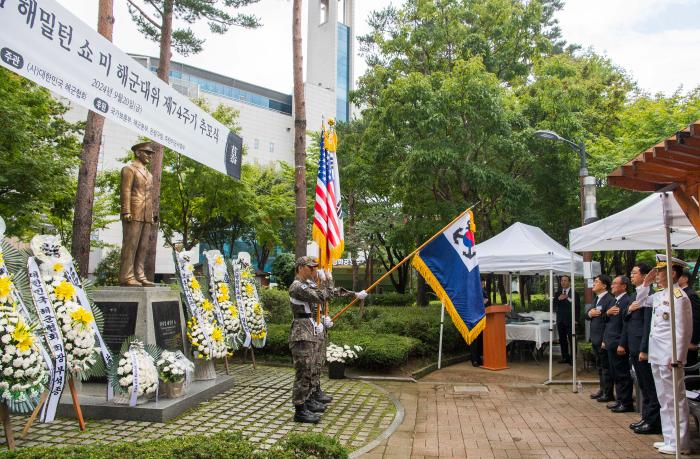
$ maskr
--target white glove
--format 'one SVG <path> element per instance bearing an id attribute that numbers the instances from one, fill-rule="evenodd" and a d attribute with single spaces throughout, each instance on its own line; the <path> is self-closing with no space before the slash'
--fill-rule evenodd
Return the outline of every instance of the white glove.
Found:
<path id="1" fill-rule="evenodd" d="M 328 329 L 332 327 L 333 327 L 334 323 L 333 322 L 329 316 L 323 316 L 322 321 L 324 326 Z"/>
<path id="2" fill-rule="evenodd" d="M 327 278 L 326 275 L 325 271 L 322 269 L 318 269 L 317 272 L 318 277 L 320 281 L 326 281 Z"/>
<path id="3" fill-rule="evenodd" d="M 314 323 L 315 333 L 318 334 L 323 333 L 324 329 L 324 324 L 322 323 L 318 324 Z"/>
<path id="4" fill-rule="evenodd" d="M 368 296 L 368 293 L 364 290 L 354 293 L 357 299 L 362 301 L 363 300 Z"/>

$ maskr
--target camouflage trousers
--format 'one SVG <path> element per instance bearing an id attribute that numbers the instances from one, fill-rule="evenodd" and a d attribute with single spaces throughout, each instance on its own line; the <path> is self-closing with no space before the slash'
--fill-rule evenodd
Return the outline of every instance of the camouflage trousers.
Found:
<path id="1" fill-rule="evenodd" d="M 326 358 L 327 336 L 327 331 L 324 331 L 323 337 L 314 343 L 315 347 L 314 351 L 315 353 L 313 378 L 312 393 L 317 390 L 320 390 L 320 377 L 323 365 L 325 364 Z"/>
<path id="2" fill-rule="evenodd" d="M 295 370 L 295 377 L 292 394 L 292 400 L 295 405 L 303 404 L 309 397 L 314 387 L 314 378 L 316 370 L 316 355 L 317 343 L 313 341 L 293 341 L 289 343 Z"/>

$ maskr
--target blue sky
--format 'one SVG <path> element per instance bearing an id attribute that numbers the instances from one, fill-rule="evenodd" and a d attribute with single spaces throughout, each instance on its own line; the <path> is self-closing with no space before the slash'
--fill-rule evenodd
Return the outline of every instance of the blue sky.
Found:
<path id="1" fill-rule="evenodd" d="M 700 85 L 700 0 L 568 0 L 558 16 L 566 40 L 605 54 L 630 73 L 645 91 L 671 93 L 682 85 L 686 90 Z M 207 40 L 204 52 L 184 58 L 175 54 L 174 59 L 209 70 L 290 94 L 292 88 L 291 17 L 291 0 L 263 0 L 249 9 L 262 18 L 264 26 L 256 31 L 235 29 L 223 36 L 209 34 L 204 26 L 196 28 Z M 127 13 L 125 0 L 116 0 L 115 5 L 115 44 L 127 52 L 157 55 L 157 44 L 146 41 L 138 34 Z M 370 11 L 381 8 L 391 3 L 400 4 L 402 0 L 356 0 L 356 34 L 361 35 L 367 31 L 366 19 Z M 97 0 L 57 0 L 95 28 L 97 11 Z M 360 75 L 365 69 L 362 57 L 355 56 L 356 75 Z"/>

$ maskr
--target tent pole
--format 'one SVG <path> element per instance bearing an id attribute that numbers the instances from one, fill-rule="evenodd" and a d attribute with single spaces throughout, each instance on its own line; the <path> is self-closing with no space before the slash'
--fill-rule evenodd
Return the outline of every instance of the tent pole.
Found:
<path id="1" fill-rule="evenodd" d="M 552 354 L 553 340 L 553 271 L 554 270 L 550 269 L 549 274 L 549 363 L 548 378 L 548 382 L 551 382 L 553 378 L 553 358 Z M 561 344 L 561 338 L 560 340 L 560 346 Z"/>
<path id="2" fill-rule="evenodd" d="M 673 291 L 674 285 L 672 274 L 672 249 L 670 235 L 670 219 L 667 202 L 668 198 L 668 193 L 662 193 L 663 205 L 663 217 L 666 240 L 666 260 L 667 290 L 670 308 L 671 333 L 672 347 L 672 376 L 673 392 L 674 414 L 676 449 L 676 457 L 679 457 L 682 446 L 680 443 L 680 416 L 678 402 L 677 382 L 679 377 L 678 371 L 679 371 L 678 365 L 679 361 L 677 354 L 676 339 L 676 328 L 675 315 L 676 315 Z"/>
<path id="3" fill-rule="evenodd" d="M 441 303 L 441 311 L 440 326 L 439 343 L 438 356 L 437 369 L 441 369 L 441 362 L 443 342 L 443 334 L 444 320 L 445 308 L 444 303 Z"/>
<path id="4" fill-rule="evenodd" d="M 576 306 L 575 281 L 575 269 L 574 252 L 571 252 L 571 279 L 570 285 L 572 297 L 571 304 L 572 304 L 571 311 L 572 320 L 571 325 L 572 329 L 571 338 L 571 346 L 572 350 L 571 354 L 572 362 L 572 393 L 578 393 L 577 384 L 577 360 L 576 362 L 578 346 L 577 345 L 577 340 L 575 326 L 576 320 L 575 316 Z"/>

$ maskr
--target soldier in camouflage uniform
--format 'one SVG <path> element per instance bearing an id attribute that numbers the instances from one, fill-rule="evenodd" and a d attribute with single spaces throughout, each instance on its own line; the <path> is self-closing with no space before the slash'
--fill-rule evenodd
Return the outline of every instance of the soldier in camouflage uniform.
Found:
<path id="1" fill-rule="evenodd" d="M 320 377 L 322 368 L 326 360 L 326 350 L 328 342 L 328 330 L 334 325 L 330 317 L 322 314 L 321 318 L 324 329 L 317 343 L 315 368 L 314 369 L 314 381 L 311 399 L 320 402 L 325 405 L 329 404 L 332 400 L 331 396 L 322 391 L 320 384 Z M 363 301 L 367 295 L 366 291 L 356 292 L 350 291 L 343 288 L 335 288 L 331 274 L 319 269 L 317 272 L 320 284 L 324 292 L 325 301 L 329 301 L 333 298 L 338 297 L 350 297 L 354 296 Z M 319 303 L 318 307 L 323 307 Z"/>
<path id="2" fill-rule="evenodd" d="M 317 388 L 317 381 L 320 376 L 320 371 L 318 365 L 322 361 L 318 354 L 322 348 L 325 352 L 324 324 L 317 324 L 315 314 L 319 305 L 331 298 L 335 289 L 319 285 L 316 269 L 318 265 L 316 261 L 309 257 L 300 257 L 296 262 L 296 277 L 289 289 L 290 301 L 293 315 L 293 319 L 289 341 L 295 369 L 295 378 L 292 397 L 295 410 L 294 420 L 298 422 L 317 423 L 320 419 L 318 412 L 325 411 L 325 405 L 319 398 L 327 400 L 320 391 L 314 392 L 315 397 L 311 397 L 312 391 Z M 365 297 L 367 293 L 361 292 L 357 296 Z"/>

